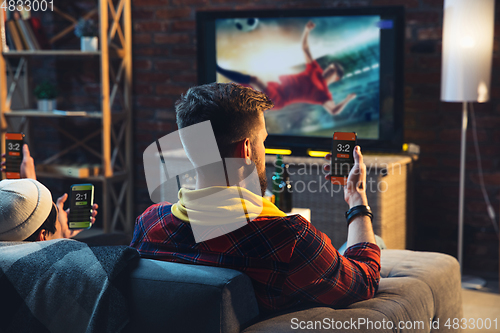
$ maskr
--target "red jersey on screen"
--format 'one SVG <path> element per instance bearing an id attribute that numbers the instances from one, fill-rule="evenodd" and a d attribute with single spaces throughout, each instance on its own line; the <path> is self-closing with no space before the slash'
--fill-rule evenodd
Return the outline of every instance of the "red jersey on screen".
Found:
<path id="1" fill-rule="evenodd" d="M 315 60 L 311 63 L 306 65 L 306 69 L 301 73 L 289 75 L 284 75 L 279 78 L 281 83 L 275 82 L 269 82 L 265 91 L 264 91 L 274 104 L 274 109 L 280 109 L 292 103 L 303 103 L 323 105 L 327 101 L 332 100 L 332 96 L 329 90 L 326 82 L 323 77 L 323 70 Z"/>

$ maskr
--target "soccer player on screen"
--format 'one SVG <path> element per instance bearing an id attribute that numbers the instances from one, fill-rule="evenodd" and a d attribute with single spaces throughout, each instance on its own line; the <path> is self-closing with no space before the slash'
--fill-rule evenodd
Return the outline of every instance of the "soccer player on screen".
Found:
<path id="1" fill-rule="evenodd" d="M 342 67 L 337 61 L 330 64 L 323 70 L 313 58 L 310 51 L 308 40 L 309 33 L 316 26 L 311 20 L 305 26 L 301 41 L 306 63 L 306 69 L 302 72 L 297 74 L 285 75 L 280 76 L 280 82 L 265 82 L 258 77 L 244 74 L 234 71 L 224 69 L 216 65 L 217 72 L 223 75 L 233 81 L 242 84 L 249 84 L 254 88 L 265 93 L 274 103 L 274 110 L 280 109 L 292 103 L 305 103 L 322 105 L 326 111 L 332 115 L 336 115 L 343 111 L 347 104 L 357 96 L 353 93 L 349 94 L 343 101 L 337 104 L 333 99 L 327 86 L 342 79 L 344 72 Z"/>

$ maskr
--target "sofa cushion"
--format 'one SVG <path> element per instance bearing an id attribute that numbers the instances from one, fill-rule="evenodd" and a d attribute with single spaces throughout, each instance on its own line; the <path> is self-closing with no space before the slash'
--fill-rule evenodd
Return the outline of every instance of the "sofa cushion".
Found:
<path id="1" fill-rule="evenodd" d="M 183 332 L 219 332 L 223 333 L 238 332 L 251 322 L 257 319 L 259 312 L 252 284 L 249 278 L 240 272 L 234 270 L 216 267 L 166 262 L 142 258 L 137 267 L 131 272 L 131 306 L 133 315 L 130 324 L 126 330 L 130 332 L 152 332 L 156 331 Z"/>

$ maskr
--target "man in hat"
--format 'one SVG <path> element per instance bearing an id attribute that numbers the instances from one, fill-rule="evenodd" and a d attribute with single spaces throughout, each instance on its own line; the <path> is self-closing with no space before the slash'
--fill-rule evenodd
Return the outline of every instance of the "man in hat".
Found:
<path id="1" fill-rule="evenodd" d="M 69 209 L 64 210 L 64 204 L 68 197 L 67 193 L 57 199 L 53 204 L 51 192 L 42 184 L 36 180 L 34 161 L 26 143 L 23 147 L 23 159 L 20 170 L 21 179 L 5 180 L 0 181 L 0 241 L 41 241 L 62 238 L 70 238 L 81 232 L 81 229 L 69 229 L 68 224 Z M 92 208 L 91 224 L 95 222 L 98 205 L 94 204 Z M 1 162 L 2 172 L 5 168 L 5 162 Z"/>

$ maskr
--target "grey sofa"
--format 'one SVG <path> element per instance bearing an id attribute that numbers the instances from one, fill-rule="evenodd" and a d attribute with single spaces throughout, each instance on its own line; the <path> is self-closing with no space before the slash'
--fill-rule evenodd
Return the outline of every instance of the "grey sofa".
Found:
<path id="1" fill-rule="evenodd" d="M 455 258 L 444 254 L 401 250 L 382 250 L 382 280 L 375 298 L 353 304 L 345 309 L 337 309 L 316 305 L 292 309 L 269 317 L 260 316 L 250 279 L 245 275 L 234 270 L 212 267 L 164 262 L 142 258 L 131 273 L 130 290 L 131 321 L 127 328 L 127 332 L 219 332 L 223 333 L 238 332 L 250 333 L 261 332 L 329 332 L 333 331 L 374 332 L 457 332 L 445 326 L 447 319 L 462 318 L 462 307 L 459 265 Z"/>

